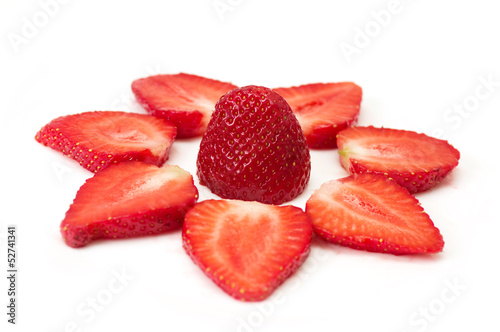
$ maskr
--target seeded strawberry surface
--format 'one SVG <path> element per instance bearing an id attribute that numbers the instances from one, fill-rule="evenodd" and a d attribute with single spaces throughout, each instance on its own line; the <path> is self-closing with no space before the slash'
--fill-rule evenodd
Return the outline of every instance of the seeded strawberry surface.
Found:
<path id="1" fill-rule="evenodd" d="M 357 85 L 351 82 L 342 82 L 338 83 L 317 83 L 285 88 L 275 88 L 273 90 L 282 95 L 289 104 L 300 124 L 310 148 L 315 149 L 327 149 L 336 148 L 336 135 L 342 130 L 356 123 L 359 115 L 362 96 L 362 89 Z"/>
<path id="2" fill-rule="evenodd" d="M 233 90 L 220 98 L 201 142 L 197 160 L 197 173 L 201 184 L 207 186 L 214 193 L 224 198 L 259 201 L 264 203 L 277 204 L 292 200 L 302 192 L 309 181 L 311 168 L 309 150 L 301 128 L 289 106 L 281 96 L 268 88 L 256 86 L 249 86 Z"/>
<path id="3" fill-rule="evenodd" d="M 160 167 L 139 162 L 125 162 L 113 165 L 89 178 L 78 191 L 74 200 L 60 226 L 61 233 L 67 245 L 74 247 L 82 247 L 95 240 L 102 239 L 115 239 L 157 234 L 180 228 L 187 210 L 194 205 L 198 197 L 198 191 L 194 185 L 192 176 L 186 171 L 177 166 L 167 165 Z"/>
<path id="4" fill-rule="evenodd" d="M 176 136 L 176 128 L 171 123 L 150 115 L 112 111 L 96 111 L 64 116 L 54 119 L 46 125 L 36 134 L 35 139 L 39 142 L 77 161 L 81 166 L 90 171 L 96 173 L 103 170 L 109 166 L 124 161 L 141 161 L 159 166 L 167 160 L 170 148 Z"/>
<path id="5" fill-rule="evenodd" d="M 444 244 L 442 236 L 416 198 L 393 180 L 380 175 L 366 174 L 356 174 L 337 180 L 328 181 L 312 194 L 306 204 L 306 212 L 311 218 L 314 232 L 322 238 L 330 242 L 360 250 L 385 253 L 391 253 L 396 255 L 411 254 L 436 253 L 442 251 Z"/>
<path id="6" fill-rule="evenodd" d="M 341 164 L 350 174 L 361 173 L 379 174 L 395 180 L 402 186 L 412 193 L 422 192 L 431 188 L 440 183 L 458 164 L 460 152 L 452 146 L 448 142 L 411 131 L 369 126 L 370 127 L 352 127 L 340 132 L 337 139 Z"/>
<path id="7" fill-rule="evenodd" d="M 238 88 L 232 84 L 183 73 L 175 75 L 157 75 L 133 81 L 132 88 L 137 100 L 151 115 L 120 112 L 90 112 L 56 118 L 36 134 L 37 141 L 63 153 L 96 174 L 82 185 L 60 225 L 60 232 L 67 246 L 78 248 L 100 239 L 117 239 L 164 233 L 182 227 L 182 240 L 185 251 L 210 279 L 229 295 L 241 301 L 259 301 L 266 298 L 304 263 L 310 251 L 312 233 L 329 242 L 361 250 L 399 255 L 437 253 L 443 251 L 443 237 L 412 193 L 429 189 L 439 182 L 457 166 L 460 153 L 447 142 L 409 131 L 369 127 L 350 127 L 357 122 L 362 95 L 362 88 L 351 82 L 309 84 L 295 87 L 270 89 L 254 85 Z M 339 147 L 340 163 L 352 176 L 326 182 L 307 199 L 305 212 L 294 206 L 276 206 L 294 199 L 304 191 L 310 179 L 311 167 L 309 148 L 323 149 Z M 198 194 L 192 175 L 177 166 L 165 165 L 171 145 L 177 135 L 182 138 L 202 135 L 196 162 L 199 183 L 224 199 L 203 201 L 197 204 Z"/>
<path id="8" fill-rule="evenodd" d="M 179 138 L 184 138 L 197 136 L 201 136 L 205 130 L 216 103 L 223 94 L 235 88 L 235 85 L 191 74 L 180 73 L 171 75 L 156 75 L 136 80 L 132 83 L 132 90 L 138 102 L 151 114 L 167 120 L 173 123 L 177 128 Z"/>
<path id="9" fill-rule="evenodd" d="M 292 206 L 280 206 L 237 200 L 206 200 L 195 205 L 186 215 L 182 233 L 184 249 L 205 274 L 227 293 L 238 300 L 251 301 L 260 301 L 269 296 L 280 284 L 300 267 L 309 254 L 312 232 L 309 217 L 299 208 Z"/>

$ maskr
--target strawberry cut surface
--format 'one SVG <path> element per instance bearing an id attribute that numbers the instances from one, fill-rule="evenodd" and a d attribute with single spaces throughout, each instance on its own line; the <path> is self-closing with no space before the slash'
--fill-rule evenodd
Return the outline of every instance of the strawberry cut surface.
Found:
<path id="1" fill-rule="evenodd" d="M 306 204 L 306 212 L 311 218 L 314 232 L 320 237 L 327 241 L 356 249 L 374 252 L 389 253 L 396 255 L 434 253 L 442 252 L 444 243 L 441 233 L 435 226 L 416 198 L 393 180 L 380 175 L 364 174 L 356 174 L 348 177 L 327 182 L 312 194 Z"/>
<path id="2" fill-rule="evenodd" d="M 167 160 L 170 148 L 176 136 L 176 128 L 168 122 L 150 115 L 123 112 L 107 111 L 96 111 L 58 117 L 46 125 L 36 134 L 35 138 L 38 142 L 62 153 L 68 157 L 77 161 L 81 166 L 90 171 L 96 173 L 103 170 L 109 166 L 124 161 L 140 161 L 160 166 Z"/>
<path id="3" fill-rule="evenodd" d="M 151 114 L 165 119 L 173 123 L 177 128 L 179 138 L 201 136 L 205 130 L 216 103 L 222 95 L 237 87 L 232 84 L 190 74 L 181 73 L 170 75 L 157 75 L 135 80 L 132 84 L 132 90 L 138 102 Z"/>
<path id="4" fill-rule="evenodd" d="M 70 247 L 82 247 L 94 240 L 103 239 L 115 239 L 157 234 L 180 228 L 187 210 L 194 205 L 198 197 L 198 191 L 194 185 L 192 176 L 186 171 L 177 166 L 169 165 L 159 167 L 141 162 L 125 162 L 113 165 L 89 178 L 78 191 L 74 200 L 61 223 L 60 230 L 63 238 Z"/>
<path id="5" fill-rule="evenodd" d="M 396 181 L 412 193 L 424 191 L 433 187 L 448 175 L 458 164 L 460 152 L 452 146 L 448 142 L 411 131 L 385 128 L 370 127 L 352 127 L 342 131 L 338 135 L 337 142 L 339 149 L 340 161 L 342 165 L 350 174 L 359 173 L 367 173 L 383 175 Z"/>
<path id="6" fill-rule="evenodd" d="M 272 89 L 285 98 L 300 123 L 309 147 L 315 149 L 329 149 L 337 147 L 336 140 L 336 135 L 342 130 L 356 123 L 359 115 L 362 96 L 362 89 L 357 85 L 351 82 L 342 82 L 338 83 L 318 83 L 286 88 L 278 88 Z"/>
<path id="7" fill-rule="evenodd" d="M 278 206 L 238 200 L 208 200 L 196 204 L 186 215 L 182 231 L 183 245 L 187 253 L 208 277 L 230 296 L 243 301 L 260 301 L 267 297 L 287 278 L 299 268 L 309 254 L 312 232 L 309 217 L 299 208 L 292 206 Z"/>
<path id="8" fill-rule="evenodd" d="M 311 167 L 309 150 L 305 138 L 298 122 L 286 101 L 277 93 L 267 88 L 258 86 L 246 86 L 229 92 L 219 100 L 207 129 L 202 138 L 197 159 L 197 173 L 201 184 L 206 186 L 215 194 L 228 199 L 252 200 L 277 205 L 291 200 L 303 192 L 309 180 Z"/>

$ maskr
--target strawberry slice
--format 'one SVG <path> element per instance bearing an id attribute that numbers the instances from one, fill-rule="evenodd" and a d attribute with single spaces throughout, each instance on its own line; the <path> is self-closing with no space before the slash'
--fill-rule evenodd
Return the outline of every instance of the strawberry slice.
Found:
<path id="1" fill-rule="evenodd" d="M 95 173 L 104 169 L 110 165 L 123 161 L 141 161 L 160 166 L 167 160 L 169 151 L 176 134 L 176 127 L 163 120 L 150 115 L 110 111 L 95 111 L 59 117 L 53 120 L 46 125 L 36 134 L 35 139 L 42 144 L 50 147 L 77 161 L 83 167 Z"/>
<path id="2" fill-rule="evenodd" d="M 350 174 L 357 173 L 370 173 L 383 175 L 396 180 L 399 184 L 407 189 L 412 193 L 428 190 L 437 184 L 451 172 L 458 164 L 460 153 L 446 141 L 409 131 L 384 128 L 370 127 L 352 127 L 339 133 L 337 140 L 341 164 Z"/>
<path id="3" fill-rule="evenodd" d="M 235 200 L 209 200 L 196 204 L 186 215 L 182 231 L 184 248 L 192 259 L 210 279 L 231 296 L 241 301 L 260 301 L 267 297 L 287 278 L 299 268 L 309 254 L 312 231 L 309 217 L 299 208 L 292 206 L 276 206 L 255 202 Z"/>
<path id="4" fill-rule="evenodd" d="M 135 80 L 132 84 L 132 90 L 138 101 L 150 114 L 166 119 L 176 125 L 179 138 L 201 136 L 205 130 L 207 126 L 216 103 L 222 95 L 231 90 L 236 88 L 236 86 L 228 83 L 188 74 L 181 73 L 173 75 L 160 75 L 152 76 Z"/>
<path id="5" fill-rule="evenodd" d="M 380 175 L 364 174 L 356 174 L 345 178 L 324 183 L 309 199 L 306 204 L 306 213 L 310 215 L 313 225 L 313 229 L 316 234 L 327 241 L 356 249 L 374 252 L 389 253 L 397 255 L 409 254 L 436 253 L 442 251 L 444 244 L 441 234 L 429 217 L 424 211 L 417 199 L 394 181 Z"/>
<path id="6" fill-rule="evenodd" d="M 180 228 L 187 210 L 194 205 L 198 197 L 198 191 L 194 185 L 192 176 L 186 171 L 177 166 L 169 165 L 159 167 L 141 162 L 126 162 L 113 165 L 89 178 L 78 191 L 74 200 L 60 226 L 61 233 L 67 245 L 74 247 L 81 247 L 97 239 L 111 239 L 124 238 L 163 233 L 173 229 Z"/>
<path id="7" fill-rule="evenodd" d="M 325 149 L 336 148 L 336 136 L 338 132 L 356 123 L 360 110 L 360 105 L 362 98 L 362 89 L 357 85 L 351 82 L 343 82 L 339 83 L 319 83 L 287 88 L 278 88 L 272 89 L 285 98 L 292 109 L 301 126 L 307 141 L 309 147 L 316 149 Z"/>
<path id="8" fill-rule="evenodd" d="M 458 164 L 460 153 L 452 146 L 448 142 L 411 131 L 385 128 L 370 127 L 351 127 L 339 133 L 337 143 L 339 147 L 340 161 L 342 165 L 350 174 L 359 173 L 366 173 L 379 174 L 394 179 L 400 185 L 406 188 L 411 193 L 416 193 L 432 188 L 450 173 Z"/>

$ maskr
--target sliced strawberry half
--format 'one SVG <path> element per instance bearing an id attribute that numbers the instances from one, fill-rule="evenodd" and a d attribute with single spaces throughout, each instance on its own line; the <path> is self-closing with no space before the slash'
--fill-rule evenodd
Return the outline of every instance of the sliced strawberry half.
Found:
<path id="1" fill-rule="evenodd" d="M 315 233 L 327 241 L 356 249 L 374 252 L 389 253 L 397 255 L 410 254 L 436 253 L 442 251 L 444 244 L 442 236 L 429 217 L 424 211 L 416 198 L 394 181 L 380 175 L 362 174 L 356 174 L 345 178 L 324 183 L 309 199 L 306 204 L 306 213 L 310 215 Z"/>
<path id="2" fill-rule="evenodd" d="M 189 74 L 181 73 L 172 75 L 157 75 L 135 80 L 132 84 L 132 90 L 138 101 L 150 114 L 166 119 L 176 125 L 179 138 L 199 136 L 203 134 L 207 126 L 216 103 L 222 95 L 237 87 L 232 84 Z"/>
<path id="3" fill-rule="evenodd" d="M 360 110 L 360 106 L 362 98 L 362 89 L 357 85 L 351 82 L 343 82 L 339 83 L 318 83 L 286 88 L 278 88 L 272 89 L 285 98 L 292 109 L 301 126 L 307 141 L 309 148 L 322 149 L 336 148 L 336 136 L 338 132 L 356 123 Z"/>
<path id="4" fill-rule="evenodd" d="M 407 189 L 412 193 L 420 192 L 432 188 L 450 173 L 458 164 L 460 153 L 446 141 L 431 137 L 411 131 L 383 128 L 370 127 L 351 127 L 339 133 L 337 141 L 342 166 L 351 174 L 356 173 L 366 173 L 379 174 L 396 180 L 399 184 Z"/>
<path id="5" fill-rule="evenodd" d="M 194 205 L 198 197 L 198 191 L 194 185 L 192 176 L 186 171 L 177 166 L 169 165 L 159 167 L 141 162 L 126 162 L 113 165 L 89 178 L 78 191 L 74 200 L 60 226 L 61 233 L 67 245 L 74 247 L 82 247 L 94 240 L 103 239 L 115 239 L 157 234 L 180 228 L 187 210 Z"/>
<path id="6" fill-rule="evenodd" d="M 247 301 L 259 301 L 267 297 L 288 277 L 299 268 L 309 254 L 312 231 L 309 217 L 299 208 L 291 206 L 277 206 L 254 202 L 234 200 L 209 200 L 196 204 L 186 215 L 182 232 L 184 249 L 208 277 L 227 293 L 238 300 Z"/>
<path id="7" fill-rule="evenodd" d="M 35 139 L 42 144 L 52 148 L 77 161 L 83 167 L 95 173 L 104 169 L 110 165 L 123 161 L 141 161 L 156 165 L 162 165 L 168 158 L 168 153 L 176 135 L 176 127 L 168 122 L 150 115 L 110 111 L 95 111 L 59 117 L 53 120 L 46 125 L 36 134 Z"/>

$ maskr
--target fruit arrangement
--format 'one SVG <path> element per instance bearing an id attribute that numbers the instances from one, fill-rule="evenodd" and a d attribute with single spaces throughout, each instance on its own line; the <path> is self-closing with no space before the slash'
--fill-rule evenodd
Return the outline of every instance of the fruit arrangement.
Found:
<path id="1" fill-rule="evenodd" d="M 181 73 L 173 75 L 159 75 L 138 79 L 132 83 L 132 91 L 148 114 L 107 111 L 96 111 L 58 117 L 42 127 L 35 137 L 38 142 L 64 154 L 94 174 L 79 189 L 60 226 L 60 233 L 69 247 L 82 247 L 95 240 L 125 238 L 181 231 L 184 250 L 207 276 L 227 294 L 241 301 L 259 301 L 266 298 L 304 263 L 311 249 L 313 235 L 329 242 L 359 250 L 398 255 L 440 253 L 445 244 L 440 232 L 413 194 L 431 189 L 442 181 L 458 164 L 460 153 L 447 142 L 407 130 L 356 126 L 362 98 L 362 89 L 352 82 L 308 84 L 294 87 L 268 88 L 254 85 L 239 87 L 229 83 Z M 339 162 L 350 176 L 326 182 L 311 195 L 304 210 L 292 205 L 281 205 L 299 196 L 308 185 L 311 173 L 310 149 L 333 149 L 338 148 Z M 199 184 L 207 187 L 222 199 L 198 201 L 198 190 L 192 175 L 178 166 L 166 163 L 170 148 L 176 139 L 201 136 L 196 165 Z"/>

